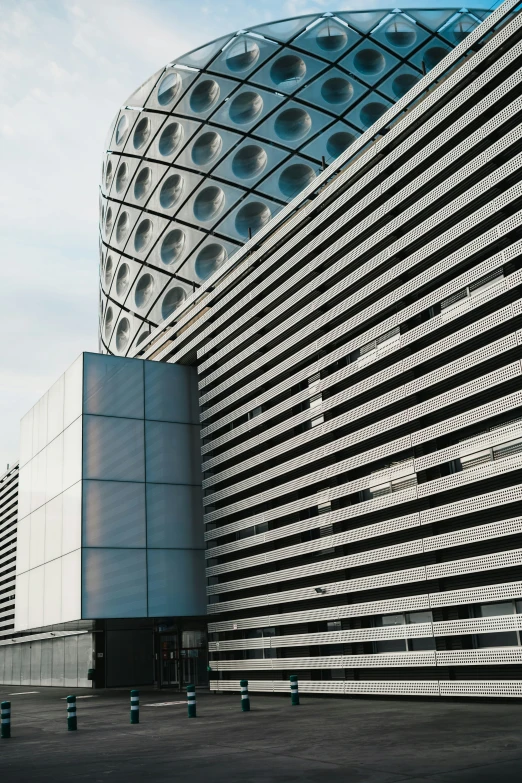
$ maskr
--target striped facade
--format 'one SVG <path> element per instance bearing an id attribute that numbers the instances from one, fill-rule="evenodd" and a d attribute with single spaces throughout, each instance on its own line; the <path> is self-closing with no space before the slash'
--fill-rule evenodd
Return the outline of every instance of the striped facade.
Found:
<path id="1" fill-rule="evenodd" d="M 18 509 L 18 483 L 19 465 L 17 463 L 9 468 L 0 478 L 0 639 L 8 634 L 12 634 L 14 629 L 16 552 Z"/>
<path id="2" fill-rule="evenodd" d="M 374 694 L 522 696 L 522 21 L 516 1 L 508 0 L 401 100 L 190 298 L 176 320 L 158 328 L 136 354 L 144 358 L 197 365 L 200 382 L 212 689 L 236 689 L 239 678 L 248 677 L 250 690 L 287 691 L 289 675 L 298 673 L 301 691 Z"/>

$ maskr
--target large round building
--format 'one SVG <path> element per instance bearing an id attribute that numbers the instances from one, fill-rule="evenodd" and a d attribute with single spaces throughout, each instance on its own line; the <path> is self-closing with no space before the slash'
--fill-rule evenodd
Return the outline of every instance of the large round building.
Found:
<path id="1" fill-rule="evenodd" d="M 159 324 L 173 313 L 193 290 L 206 279 L 355 140 L 478 25 L 488 12 L 480 9 L 438 9 L 335 12 L 302 16 L 246 29 L 226 36 L 177 58 L 148 79 L 124 104 L 113 121 L 103 161 L 100 203 L 100 350 L 125 356 Z"/>

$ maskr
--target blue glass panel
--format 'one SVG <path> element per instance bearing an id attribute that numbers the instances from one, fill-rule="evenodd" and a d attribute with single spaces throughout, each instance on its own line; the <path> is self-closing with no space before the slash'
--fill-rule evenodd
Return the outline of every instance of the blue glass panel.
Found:
<path id="1" fill-rule="evenodd" d="M 143 385 L 143 364 L 141 360 L 128 359 L 111 356 L 86 353 L 84 359 L 83 413 L 134 418 L 143 418 L 144 412 Z"/>
<path id="2" fill-rule="evenodd" d="M 147 481 L 178 484 L 201 484 L 199 425 L 180 424 L 146 421 L 146 459 Z"/>
<path id="3" fill-rule="evenodd" d="M 194 616 L 206 614 L 206 603 L 204 569 L 204 550 L 148 550 L 148 584 L 149 616 Z"/>
<path id="4" fill-rule="evenodd" d="M 84 549 L 82 555 L 82 618 L 110 618 L 145 617 L 147 613 L 146 557 L 145 550 L 121 549 Z"/>
<path id="5" fill-rule="evenodd" d="M 129 481 L 144 481 L 144 428 L 143 421 L 108 417 L 87 415 L 83 417 L 84 423 L 83 464 L 84 478 Z"/>
<path id="6" fill-rule="evenodd" d="M 153 548 L 204 548 L 204 531 L 203 518 L 202 491 L 200 487 L 188 485 L 147 484 L 147 546 Z"/>
<path id="7" fill-rule="evenodd" d="M 154 420 L 187 423 L 199 423 L 197 376 L 193 368 L 180 365 L 157 362 L 144 362 L 145 368 L 145 418 Z"/>
<path id="8" fill-rule="evenodd" d="M 146 547 L 145 517 L 145 484 L 136 483 L 105 481 L 83 481 L 83 547 Z"/>

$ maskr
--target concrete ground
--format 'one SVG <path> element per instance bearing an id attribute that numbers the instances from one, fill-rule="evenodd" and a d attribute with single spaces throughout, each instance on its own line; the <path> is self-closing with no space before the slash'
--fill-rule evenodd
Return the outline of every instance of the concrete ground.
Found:
<path id="1" fill-rule="evenodd" d="M 13 686 L 0 686 L 0 699 L 12 702 L 12 739 L 0 741 L 0 780 L 4 783 L 16 781 L 87 781 L 94 783 L 186 781 L 193 783 L 246 783 L 250 781 L 285 783 L 396 783 L 403 781 L 410 783 L 519 783 L 522 779 L 522 703 L 401 701 L 301 697 L 300 707 L 290 707 L 290 697 L 251 694 L 252 712 L 242 714 L 239 695 L 197 694 L 198 718 L 189 721 L 183 695 L 172 691 L 141 690 L 140 725 L 129 725 L 129 690 L 98 691 L 72 690 L 78 696 L 91 696 L 77 701 L 78 732 L 66 732 L 66 696 L 72 689 Z"/>

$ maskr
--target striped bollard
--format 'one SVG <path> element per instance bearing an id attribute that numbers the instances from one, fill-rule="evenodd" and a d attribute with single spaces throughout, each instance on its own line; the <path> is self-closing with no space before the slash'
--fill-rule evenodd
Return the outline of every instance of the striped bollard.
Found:
<path id="1" fill-rule="evenodd" d="M 191 684 L 187 686 L 187 696 L 188 718 L 196 718 L 196 698 L 195 685 Z"/>
<path id="2" fill-rule="evenodd" d="M 11 738 L 11 703 L 8 701 L 3 701 L 1 704 L 1 738 Z"/>
<path id="3" fill-rule="evenodd" d="M 130 724 L 139 724 L 139 690 L 131 690 L 130 695 Z"/>
<path id="4" fill-rule="evenodd" d="M 248 690 L 248 680 L 240 680 L 241 698 L 241 707 L 244 712 L 250 711 L 250 702 Z"/>
<path id="5" fill-rule="evenodd" d="M 291 675 L 290 678 L 291 702 L 292 706 L 297 706 L 300 704 L 299 700 L 298 679 L 297 675 Z"/>
<path id="6" fill-rule="evenodd" d="M 67 727 L 68 731 L 76 731 L 77 729 L 76 697 L 76 696 L 70 694 L 67 698 Z"/>

